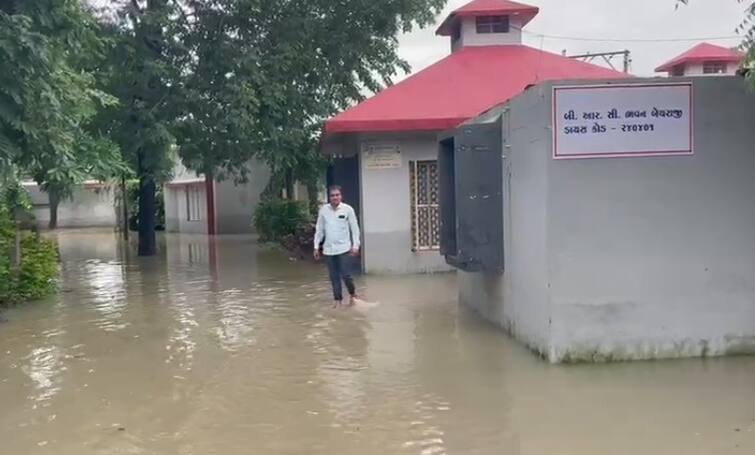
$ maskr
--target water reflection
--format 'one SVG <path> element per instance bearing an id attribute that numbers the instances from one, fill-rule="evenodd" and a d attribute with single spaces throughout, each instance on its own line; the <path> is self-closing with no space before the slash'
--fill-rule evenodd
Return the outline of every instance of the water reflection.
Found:
<path id="1" fill-rule="evenodd" d="M 174 294 L 170 300 L 171 308 L 174 314 L 172 319 L 175 321 L 166 348 L 168 355 L 165 363 L 177 362 L 180 369 L 185 370 L 191 370 L 194 358 L 194 354 L 197 344 L 194 340 L 194 332 L 200 324 L 195 320 L 194 303 L 184 294 Z"/>
<path id="2" fill-rule="evenodd" d="M 222 348 L 227 351 L 233 352 L 256 343 L 256 339 L 253 332 L 254 326 L 253 301 L 248 295 L 257 296 L 254 289 L 249 293 L 236 289 L 221 291 L 217 297 L 213 294 L 208 303 L 213 306 L 218 315 L 218 324 L 214 331 Z"/>
<path id="3" fill-rule="evenodd" d="M 25 363 L 22 369 L 26 375 L 30 378 L 33 383 L 33 389 L 28 398 L 36 403 L 32 406 L 35 410 L 39 403 L 46 407 L 49 403 L 43 403 L 54 397 L 61 389 L 61 379 L 60 375 L 67 369 L 62 365 L 63 351 L 57 346 L 46 344 L 41 347 L 34 348 L 25 359 Z"/>
<path id="4" fill-rule="evenodd" d="M 160 256 L 140 259 L 133 254 L 135 245 L 122 245 L 111 232 L 72 231 L 60 233 L 64 292 L 51 301 L 9 311 L 9 323 L 0 324 L 0 436 L 4 453 L 13 454 L 272 454 L 428 454 L 657 453 L 752 453 L 755 449 L 755 358 L 554 368 L 456 305 L 454 275 L 411 277 L 361 277 L 358 285 L 372 305 L 341 311 L 330 310 L 325 268 L 258 248 L 248 237 L 209 239 L 199 236 L 168 236 L 160 238 Z"/>
<path id="5" fill-rule="evenodd" d="M 96 310 L 100 316 L 92 322 L 106 331 L 118 331 L 127 327 L 128 323 L 123 320 L 123 312 L 127 304 L 123 273 L 123 266 L 117 262 L 104 262 L 95 259 L 85 262 L 84 267 L 92 303 L 92 308 Z"/>

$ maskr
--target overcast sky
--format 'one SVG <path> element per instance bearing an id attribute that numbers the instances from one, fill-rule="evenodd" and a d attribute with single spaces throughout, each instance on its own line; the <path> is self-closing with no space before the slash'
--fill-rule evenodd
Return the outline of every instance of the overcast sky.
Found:
<path id="1" fill-rule="evenodd" d="M 696 40 L 680 42 L 608 42 L 599 40 L 667 39 L 721 37 L 736 36 L 735 29 L 744 17 L 745 5 L 733 0 L 691 0 L 689 5 L 675 9 L 675 0 L 522 0 L 522 2 L 540 7 L 540 14 L 524 28 L 524 44 L 557 53 L 565 49 L 570 54 L 623 50 L 628 48 L 633 56 L 632 73 L 641 76 L 653 75 L 653 69 L 700 42 Z M 436 26 L 423 30 L 417 30 L 400 38 L 400 55 L 411 64 L 413 72 L 420 70 L 449 54 L 450 44 L 447 37 L 435 36 L 435 28 L 452 11 L 471 0 L 449 0 L 445 11 L 438 17 Z M 736 39 L 708 40 L 713 43 L 728 46 L 738 45 L 742 40 Z M 542 38 L 536 34 L 574 38 L 592 38 L 600 41 L 584 41 L 547 38 Z M 615 62 L 621 67 L 620 59 Z"/>
<path id="2" fill-rule="evenodd" d="M 726 37 L 736 36 L 735 29 L 744 17 L 745 5 L 735 0 L 690 0 L 690 4 L 676 9 L 676 0 L 519 0 L 540 8 L 540 14 L 524 28 L 524 44 L 557 53 L 565 49 L 571 54 L 629 49 L 633 55 L 632 73 L 641 76 L 653 75 L 653 69 L 701 41 L 697 40 L 670 42 L 632 42 L 637 39 L 664 39 Z M 422 30 L 417 30 L 400 38 L 400 55 L 411 64 L 414 73 L 448 55 L 451 46 L 447 37 L 435 36 L 435 29 L 450 12 L 466 4 L 471 0 L 449 0 L 444 12 L 438 16 L 436 25 Z M 738 38 L 707 40 L 724 46 L 736 46 L 742 41 Z M 595 39 L 590 41 L 558 39 L 538 36 L 538 34 L 563 37 Z M 92 3 L 101 5 L 111 3 L 111 0 L 87 0 Z M 604 40 L 629 40 L 622 42 L 609 42 Z"/>

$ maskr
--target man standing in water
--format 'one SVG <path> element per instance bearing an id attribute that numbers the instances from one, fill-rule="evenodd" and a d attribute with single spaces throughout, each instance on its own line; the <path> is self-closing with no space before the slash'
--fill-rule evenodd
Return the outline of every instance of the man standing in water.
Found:
<path id="1" fill-rule="evenodd" d="M 334 308 L 341 306 L 343 301 L 342 288 L 342 280 L 345 284 L 350 295 L 349 307 L 356 303 L 356 291 L 349 265 L 351 257 L 359 255 L 360 241 L 360 232 L 356 215 L 352 207 L 342 202 L 342 192 L 340 186 L 333 186 L 328 189 L 329 203 L 323 206 L 319 210 L 314 241 L 314 256 L 317 261 L 321 258 L 320 245 L 324 241 L 322 254 L 326 260 L 333 291 L 334 301 Z"/>

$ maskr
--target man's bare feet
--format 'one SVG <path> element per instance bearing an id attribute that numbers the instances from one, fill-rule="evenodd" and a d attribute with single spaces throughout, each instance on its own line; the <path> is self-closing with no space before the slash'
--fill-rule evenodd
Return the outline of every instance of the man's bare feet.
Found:
<path id="1" fill-rule="evenodd" d="M 357 296 L 355 295 L 351 295 L 350 297 L 348 306 L 351 307 L 355 306 L 355 305 L 357 301 Z"/>
<path id="2" fill-rule="evenodd" d="M 342 306 L 342 301 L 334 301 L 332 308 L 336 309 Z"/>

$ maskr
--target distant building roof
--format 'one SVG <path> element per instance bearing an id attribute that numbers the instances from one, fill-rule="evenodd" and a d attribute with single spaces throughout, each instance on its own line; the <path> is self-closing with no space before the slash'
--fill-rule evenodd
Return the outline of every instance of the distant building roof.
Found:
<path id="1" fill-rule="evenodd" d="M 436 35 L 451 36 L 453 31 L 454 26 L 459 19 L 463 17 L 471 17 L 494 16 L 501 15 L 520 18 L 522 27 L 531 21 L 539 13 L 539 8 L 532 6 L 507 0 L 475 0 L 454 11 L 448 16 L 436 31 Z"/>
<path id="2" fill-rule="evenodd" d="M 741 63 L 744 57 L 742 53 L 732 49 L 708 43 L 701 43 L 684 53 L 655 69 L 656 72 L 667 72 L 671 71 L 676 67 L 680 65 L 689 63 L 718 62 Z"/>
<path id="3" fill-rule="evenodd" d="M 452 128 L 521 93 L 530 85 L 549 80 L 584 79 L 614 79 L 630 77 L 626 74 L 522 45 L 499 45 L 495 46 L 476 46 L 463 48 L 431 66 L 332 118 L 324 124 L 326 134 L 357 132 L 413 131 L 437 131 Z"/>

